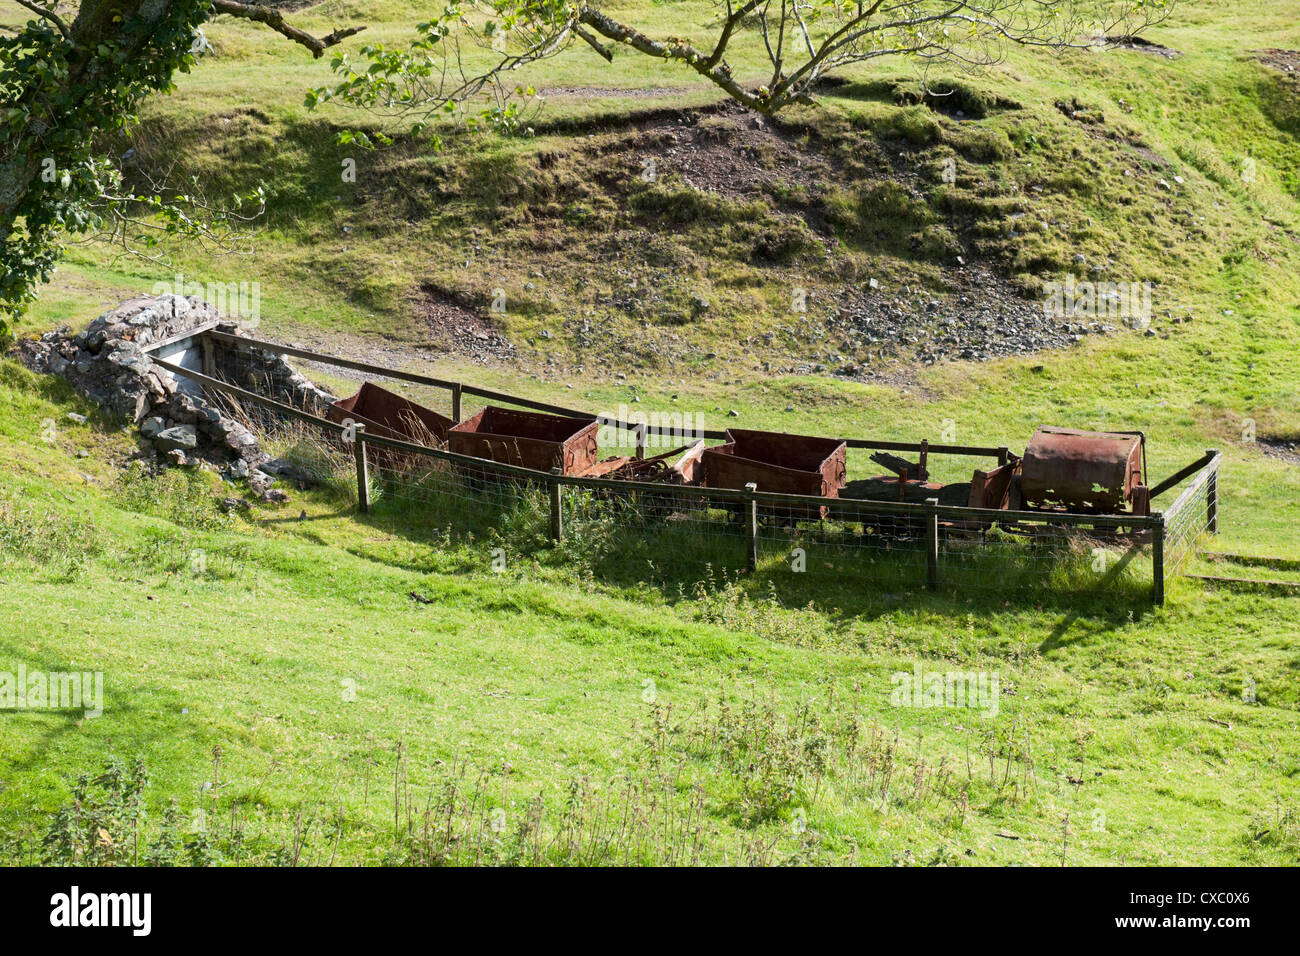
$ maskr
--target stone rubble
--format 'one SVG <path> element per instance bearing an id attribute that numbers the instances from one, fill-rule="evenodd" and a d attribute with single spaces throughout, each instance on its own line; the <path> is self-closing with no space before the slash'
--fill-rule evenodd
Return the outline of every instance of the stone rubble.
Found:
<path id="1" fill-rule="evenodd" d="M 231 480 L 244 480 L 262 501 L 287 501 L 289 496 L 272 486 L 278 477 L 302 481 L 310 478 L 289 463 L 262 452 L 255 434 L 217 405 L 180 389 L 172 375 L 157 366 L 143 348 L 212 321 L 223 333 L 242 334 L 237 324 L 225 321 L 201 298 L 166 295 L 131 298 L 96 318 L 84 331 L 73 333 L 67 326 L 17 344 L 18 357 L 30 370 L 64 377 L 78 393 L 138 427 L 140 457 L 161 466 L 213 467 Z M 321 415 L 334 397 L 314 385 L 280 356 L 262 351 L 238 353 L 230 348 L 215 348 L 214 359 L 219 377 L 245 388 Z"/>

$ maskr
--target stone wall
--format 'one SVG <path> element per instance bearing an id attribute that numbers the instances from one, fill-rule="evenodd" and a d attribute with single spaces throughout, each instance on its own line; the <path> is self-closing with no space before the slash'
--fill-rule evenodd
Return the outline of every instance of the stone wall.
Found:
<path id="1" fill-rule="evenodd" d="M 200 298 L 168 295 L 132 298 L 94 319 L 84 331 L 74 333 L 66 327 L 17 344 L 20 361 L 36 372 L 64 376 L 77 392 L 138 427 L 141 456 L 161 466 L 192 466 L 206 463 L 233 479 L 248 479 L 251 488 L 266 500 L 284 499 L 283 493 L 271 489 L 275 474 L 297 477 L 290 466 L 263 453 L 254 434 L 218 401 L 181 391 L 173 375 L 157 366 L 143 348 L 215 321 L 221 331 L 242 335 L 238 325 L 225 321 Z M 321 416 L 333 398 L 292 367 L 283 357 L 263 350 L 240 350 L 214 341 L 212 354 L 217 378 Z"/>

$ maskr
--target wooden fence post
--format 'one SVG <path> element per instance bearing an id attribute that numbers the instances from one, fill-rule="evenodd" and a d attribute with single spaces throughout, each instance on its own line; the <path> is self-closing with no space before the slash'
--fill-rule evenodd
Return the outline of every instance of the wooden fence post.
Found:
<path id="1" fill-rule="evenodd" d="M 563 473 L 559 467 L 551 470 L 552 480 L 550 487 L 550 536 L 553 541 L 561 542 L 563 534 L 562 497 L 562 485 L 558 478 Z"/>
<path id="2" fill-rule="evenodd" d="M 205 334 L 200 336 L 201 358 L 202 373 L 209 377 L 215 377 L 215 361 L 214 346 L 212 340 L 208 335 Z"/>
<path id="3" fill-rule="evenodd" d="M 1207 483 L 1207 532 L 1214 534 L 1218 534 L 1218 491 L 1217 487 L 1218 467 L 1216 463 Z M 1217 457 L 1219 450 L 1209 449 L 1205 454 Z"/>
<path id="4" fill-rule="evenodd" d="M 1166 527 L 1164 514 L 1158 514 L 1158 522 L 1152 529 L 1152 547 L 1153 577 L 1152 600 L 1154 605 L 1163 606 L 1165 599 L 1165 537 Z"/>
<path id="5" fill-rule="evenodd" d="M 647 445 L 647 424 L 638 424 L 636 431 L 636 459 L 644 459 L 646 455 Z"/>
<path id="6" fill-rule="evenodd" d="M 939 582 L 939 569 L 938 565 L 939 549 L 938 516 L 937 508 L 939 504 L 939 498 L 927 498 L 926 503 L 927 507 L 926 524 L 927 586 L 932 589 L 937 589 Z"/>
<path id="7" fill-rule="evenodd" d="M 451 417 L 454 423 L 460 423 L 462 420 L 462 394 L 463 386 L 461 382 L 457 382 L 452 385 L 451 394 Z"/>
<path id="8" fill-rule="evenodd" d="M 364 424 L 356 423 L 353 427 L 354 431 L 353 444 L 354 455 L 356 464 L 357 484 L 359 509 L 361 513 L 369 513 L 370 505 L 367 458 L 364 429 Z"/>
<path id="9" fill-rule="evenodd" d="M 759 530 L 758 515 L 758 502 L 756 496 L 757 484 L 752 482 L 745 485 L 745 490 L 750 493 L 747 510 L 748 540 L 748 552 L 747 563 L 749 570 L 753 571 L 757 569 L 758 563 L 758 534 Z"/>

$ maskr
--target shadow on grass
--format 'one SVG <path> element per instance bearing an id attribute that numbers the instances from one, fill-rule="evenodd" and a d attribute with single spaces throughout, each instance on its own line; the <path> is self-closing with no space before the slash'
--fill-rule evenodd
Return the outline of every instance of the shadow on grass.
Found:
<path id="1" fill-rule="evenodd" d="M 550 502 L 545 488 L 518 482 L 491 483 L 443 473 L 419 483 L 380 483 L 374 492 L 370 514 L 356 518 L 377 529 L 442 549 L 499 552 L 511 561 L 521 557 L 633 598 L 651 588 L 669 605 L 695 601 L 722 582 L 750 600 L 774 600 L 789 610 L 813 605 L 833 623 L 845 624 L 907 609 L 961 617 L 1032 610 L 1063 615 L 1040 649 L 1061 647 L 1075 622 L 1083 619 L 1104 624 L 1139 619 L 1152 611 L 1150 563 L 1137 543 L 1117 555 L 1114 541 L 1099 562 L 1097 541 L 1079 536 L 1022 540 L 998 531 L 946 531 L 940 544 L 939 585 L 929 588 L 924 536 L 915 529 L 840 522 L 765 519 L 760 528 L 757 570 L 749 571 L 749 538 L 740 515 L 720 506 L 677 511 L 653 493 L 614 499 L 574 493 L 565 497 L 563 539 L 557 544 L 550 539 Z"/>

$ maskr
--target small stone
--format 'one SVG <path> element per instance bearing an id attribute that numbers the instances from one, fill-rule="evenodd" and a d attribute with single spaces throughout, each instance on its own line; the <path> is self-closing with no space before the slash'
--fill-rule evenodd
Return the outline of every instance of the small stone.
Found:
<path id="1" fill-rule="evenodd" d="M 197 434 L 193 425 L 183 424 L 162 430 L 156 435 L 155 444 L 160 451 L 167 452 L 178 450 L 183 452 L 194 450 L 197 446 Z"/>
<path id="2" fill-rule="evenodd" d="M 165 430 L 166 424 L 163 418 L 154 416 L 145 419 L 140 428 L 140 433 L 143 438 L 148 439 L 153 439 Z"/>
<path id="3" fill-rule="evenodd" d="M 74 412 L 70 412 L 65 416 L 72 421 L 81 424 L 85 423 L 87 420 L 87 416 Z"/>

